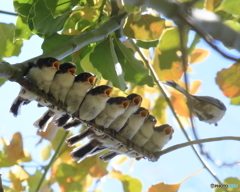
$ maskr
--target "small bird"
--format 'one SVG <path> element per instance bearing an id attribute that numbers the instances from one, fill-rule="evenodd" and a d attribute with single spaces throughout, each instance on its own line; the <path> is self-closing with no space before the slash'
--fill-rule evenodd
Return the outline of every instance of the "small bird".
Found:
<path id="1" fill-rule="evenodd" d="M 213 97 L 207 96 L 196 96 L 194 95 L 188 94 L 186 90 L 173 81 L 167 81 L 163 83 L 171 87 L 172 87 L 177 90 L 183 94 L 188 98 L 192 100 L 190 102 L 188 99 L 187 104 L 189 109 L 193 108 L 192 109 L 192 113 L 196 116 L 197 116 L 199 120 L 210 124 L 215 124 L 215 126 L 219 125 L 216 123 L 223 118 L 227 109 L 226 107 L 220 100 Z"/>
<path id="2" fill-rule="evenodd" d="M 53 96 L 54 97 L 56 101 L 64 103 L 66 96 L 72 85 L 75 78 L 76 66 L 74 63 L 68 62 L 60 65 L 59 71 L 56 74 L 54 78 L 50 87 L 49 94 Z M 63 110 L 58 109 L 56 106 L 52 106 L 48 111 L 44 113 L 44 115 L 37 120 L 34 124 L 35 126 L 39 128 L 39 131 L 44 131 L 48 124 L 55 114 L 62 114 Z"/>
<path id="3" fill-rule="evenodd" d="M 34 62 L 34 63 L 30 62 L 29 65 L 31 67 L 27 75 L 26 74 L 26 79 L 32 83 L 34 85 L 38 87 L 38 88 L 46 93 L 48 93 L 51 84 L 55 75 L 55 74 L 59 69 L 60 61 L 52 57 L 48 57 L 44 58 L 41 58 Z M 38 96 L 22 87 L 19 93 L 17 98 L 14 101 L 10 109 L 10 113 L 11 111 L 15 117 L 19 114 L 20 110 L 20 106 L 23 104 L 27 104 L 36 99 L 37 97 Z"/>
<path id="4" fill-rule="evenodd" d="M 82 120 L 86 121 L 90 121 L 94 119 L 106 106 L 106 104 L 109 98 L 112 91 L 112 88 L 106 85 L 100 85 L 102 86 L 98 86 L 93 89 L 89 90 L 80 106 L 79 111 L 79 118 Z"/>
<path id="5" fill-rule="evenodd" d="M 123 114 L 119 116 L 112 122 L 108 128 L 113 129 L 118 132 L 125 124 L 129 117 L 138 110 L 142 102 L 142 97 L 139 95 L 134 93 L 129 95 L 126 98 L 131 101 L 128 108 L 126 110 Z"/>
<path id="6" fill-rule="evenodd" d="M 119 136 L 120 135 L 126 139 L 132 139 L 132 138 L 140 128 L 143 124 L 145 120 L 149 115 L 149 111 L 146 109 L 142 107 L 140 107 L 137 111 L 130 116 L 127 122 L 119 132 Z"/>
<path id="7" fill-rule="evenodd" d="M 162 150 L 162 149 L 172 138 L 173 132 L 174 134 L 174 129 L 169 125 L 167 124 L 165 124 L 154 128 L 154 131 L 151 137 L 142 147 L 148 150 L 149 152 L 154 153 Z M 111 160 L 113 158 L 119 154 L 116 152 L 109 152 L 104 154 L 99 157 L 100 159 L 107 162 Z M 135 152 L 129 151 L 126 155 L 132 158 L 137 158 L 135 159 L 139 160 L 144 157 L 142 155 Z"/>
<path id="8" fill-rule="evenodd" d="M 156 118 L 152 115 L 149 115 L 147 119 L 145 119 L 145 121 L 143 125 L 142 125 L 138 131 L 131 140 L 134 143 L 141 147 L 150 139 L 154 132 L 154 128 L 157 122 Z"/>
<path id="9" fill-rule="evenodd" d="M 100 136 L 99 135 L 94 139 L 92 140 L 87 144 L 83 146 L 79 147 L 75 149 L 71 152 L 71 157 L 72 155 L 73 159 L 80 161 L 93 152 L 96 153 L 97 150 L 99 152 L 108 146 L 106 145 L 109 144 L 112 148 L 114 144 L 114 149 L 117 145 L 118 147 L 119 142 L 109 139 L 108 141 L 109 143 L 104 144 L 104 139 Z M 136 132 L 144 122 L 145 118 L 148 117 L 149 113 L 148 110 L 142 107 L 140 107 L 135 113 L 130 116 L 126 124 L 123 128 L 119 133 L 119 135 L 121 131 L 121 136 L 127 139 L 131 139 Z M 129 131 L 125 131 L 128 129 L 129 129 Z M 105 137 L 108 138 L 110 137 Z"/>
<path id="10" fill-rule="evenodd" d="M 129 139 L 132 140 L 130 141 L 141 147 L 150 139 L 154 132 L 154 127 L 157 122 L 156 118 L 154 116 L 150 115 L 145 119 L 145 120 L 141 127 L 140 128 L 133 137 L 133 138 Z M 129 152 L 129 151 L 130 150 L 123 146 L 119 148 L 116 141 L 110 138 L 106 138 L 102 139 L 103 144 L 101 146 L 105 146 L 103 147 L 112 149 L 120 154 L 125 154 Z M 101 147 L 101 151 L 103 150 L 102 147 Z M 96 150 L 95 148 L 94 153 Z"/>
<path id="11" fill-rule="evenodd" d="M 108 128 L 113 121 L 119 116 L 123 114 L 128 108 L 130 102 L 131 101 L 124 97 L 111 97 L 107 102 L 105 109 L 100 112 L 96 117 L 94 120 L 96 124 L 96 125 L 101 126 L 105 128 Z"/>
<path id="12" fill-rule="evenodd" d="M 113 129 L 118 132 L 125 124 L 129 117 L 131 115 L 135 112 L 137 111 L 137 110 L 140 106 L 142 101 L 142 97 L 139 95 L 134 93 L 129 95 L 126 98 L 131 101 L 128 107 L 125 111 L 124 113 L 119 116 L 112 122 L 108 128 Z M 86 129 L 85 131 L 77 135 L 74 135 L 67 139 L 66 142 L 71 146 L 88 136 L 89 136 L 95 133 L 93 129 Z M 64 126 L 65 129 L 78 125 L 79 121 L 76 121 L 71 123 L 67 124 L 69 125 Z M 112 140 L 113 139 L 109 138 L 110 139 Z"/>
<path id="13" fill-rule="evenodd" d="M 107 100 L 109 99 L 112 91 L 112 88 L 106 85 L 100 85 L 102 86 L 98 86 L 88 91 L 81 104 L 79 108 L 79 110 L 78 115 L 81 120 L 86 121 L 90 121 L 92 120 L 105 108 Z M 81 121 L 79 120 L 73 120 L 62 127 L 67 130 L 73 126 L 77 126 L 77 125 L 81 124 Z"/>
<path id="14" fill-rule="evenodd" d="M 87 72 L 82 72 L 84 73 L 81 73 L 75 77 L 73 84 L 66 96 L 65 103 L 67 106 L 67 113 L 62 116 L 56 120 L 56 122 L 59 128 L 60 127 L 62 126 L 72 117 L 68 114 L 72 114 L 76 112 L 79 108 L 79 107 L 83 100 L 87 92 L 93 85 L 95 81 L 96 77 L 96 76 L 91 73 Z"/>
<path id="15" fill-rule="evenodd" d="M 111 97 L 107 102 L 105 109 L 100 112 L 94 120 L 96 124 L 96 125 L 100 126 L 104 128 L 108 128 L 108 127 L 114 119 L 120 115 L 125 112 L 125 111 L 128 107 L 130 102 L 127 98 L 123 97 Z M 97 143 L 101 144 L 97 141 L 92 140 L 89 144 L 74 150 L 71 154 L 72 156 L 75 160 L 79 160 L 87 156 L 91 151 L 97 147 L 96 143 Z M 95 132 L 92 128 L 88 128 L 90 129 L 86 130 L 81 134 L 76 136 L 69 139 L 67 139 L 68 144 L 74 142 L 76 142 L 76 139 L 82 139 L 83 136 L 88 136 L 97 137 L 101 137 L 105 134 L 104 133 L 96 131 Z"/>

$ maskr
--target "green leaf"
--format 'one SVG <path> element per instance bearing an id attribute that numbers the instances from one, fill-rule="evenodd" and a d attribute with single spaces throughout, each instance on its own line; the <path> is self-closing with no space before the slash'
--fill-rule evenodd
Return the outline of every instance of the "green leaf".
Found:
<path id="1" fill-rule="evenodd" d="M 149 74 L 149 70 L 144 67 L 143 62 L 138 60 L 134 57 L 134 53 L 132 49 L 128 48 L 122 43 L 117 39 L 115 39 L 114 44 L 115 51 L 117 55 L 119 61 L 124 71 L 125 76 L 125 80 L 136 84 L 137 85 L 142 85 L 146 84 L 153 87 L 154 83 L 152 78 Z"/>
<path id="2" fill-rule="evenodd" d="M 63 31 L 65 31 L 69 29 L 75 29 L 76 31 L 77 27 L 76 29 L 76 25 L 81 19 L 81 17 L 80 12 L 75 12 L 71 14 L 66 21 L 63 28 Z"/>
<path id="3" fill-rule="evenodd" d="M 7 80 L 8 79 L 2 78 L 0 78 L 0 86 L 2 86 Z"/>
<path id="4" fill-rule="evenodd" d="M 10 167 L 14 165 L 15 164 L 17 163 L 12 161 L 12 162 L 9 161 L 6 155 L 3 151 L 0 151 L 0 167 Z"/>
<path id="5" fill-rule="evenodd" d="M 148 49 L 152 47 L 156 47 L 159 43 L 159 40 L 151 41 L 145 41 L 137 40 L 136 46 L 137 45 L 139 47 L 141 47 L 145 49 Z"/>
<path id="6" fill-rule="evenodd" d="M 223 183 L 228 185 L 228 191 L 231 192 L 239 192 L 240 183 L 240 179 L 239 179 L 235 177 L 228 177 L 230 178 L 226 178 Z M 226 191 L 225 188 L 215 188 L 215 192 L 224 192 Z"/>
<path id="7" fill-rule="evenodd" d="M 120 179 L 119 179 L 122 183 L 123 184 L 124 192 L 133 192 L 131 191 L 137 192 L 141 192 L 142 190 L 142 185 L 141 181 L 128 175 L 122 175 Z"/>
<path id="8" fill-rule="evenodd" d="M 15 27 L 13 24 L 10 24 L 0 23 L 0 43 L 1 47 L 0 52 L 0 58 L 5 57 L 17 56 L 20 54 L 22 45 L 23 44 L 21 40 L 17 41 L 13 43 L 13 39 L 14 35 Z"/>
<path id="9" fill-rule="evenodd" d="M 102 74 L 95 68 L 94 67 L 90 61 L 90 56 L 91 52 L 88 53 L 88 54 L 84 56 L 84 57 L 80 62 L 80 64 L 83 70 L 86 71 L 90 72 L 94 74 L 100 79 L 102 76 Z"/>
<path id="10" fill-rule="evenodd" d="M 73 36 L 67 35 L 60 35 L 57 33 L 55 33 L 49 36 L 50 37 L 45 38 L 43 43 L 42 45 L 43 53 L 48 53 L 52 51 L 54 49 L 62 45 L 72 38 L 73 38 Z"/>
<path id="11" fill-rule="evenodd" d="M 159 43 L 159 49 L 161 50 L 161 54 L 157 55 L 159 59 L 160 63 L 160 69 L 171 69 L 173 61 L 174 62 L 180 62 L 180 58 L 178 56 L 176 52 L 180 49 L 180 45 L 179 32 L 177 27 L 173 27 L 165 32 L 162 36 Z"/>
<path id="12" fill-rule="evenodd" d="M 31 36 L 33 35 L 27 24 L 27 17 L 18 16 L 17 18 L 16 27 L 14 35 L 14 40 L 23 39 L 27 40 L 30 39 Z"/>
<path id="13" fill-rule="evenodd" d="M 75 181 L 70 181 L 72 182 L 67 183 L 65 186 L 64 190 L 67 191 L 71 192 L 72 190 L 72 192 L 77 191 L 75 192 L 80 191 L 84 191 L 83 188 L 83 187 L 80 183 Z"/>
<path id="14" fill-rule="evenodd" d="M 240 15 L 240 10 L 239 8 L 240 0 L 224 0 L 222 4 L 221 5 L 222 10 L 224 10 L 229 13 L 237 15 Z"/>
<path id="15" fill-rule="evenodd" d="M 41 157 L 43 161 L 45 161 L 51 157 L 51 148 L 49 145 L 45 147 L 41 152 Z"/>
<path id="16" fill-rule="evenodd" d="M 240 26 L 239 22 L 231 20 L 228 20 L 224 22 L 224 23 L 233 29 L 239 32 L 240 32 Z"/>
<path id="17" fill-rule="evenodd" d="M 53 0 L 55 1 L 49 0 L 51 1 L 47 0 L 44 0 L 46 4 L 46 5 L 51 12 L 54 17 L 54 18 L 67 12 L 71 10 L 79 1 L 80 0 Z"/>
<path id="18" fill-rule="evenodd" d="M 42 175 L 41 171 L 37 170 L 36 171 L 33 175 L 30 175 L 28 179 L 27 178 L 29 188 L 28 191 L 31 192 L 36 192 L 36 189 L 37 185 L 39 182 L 42 176 Z M 47 181 L 44 179 L 44 181 L 42 185 L 43 186 L 45 185 Z"/>
<path id="19" fill-rule="evenodd" d="M 35 0 L 14 0 L 13 2 L 15 11 L 24 16 L 28 16 L 31 8 L 35 2 Z"/>
<path id="20" fill-rule="evenodd" d="M 159 96 L 156 100 L 154 104 L 154 107 L 152 111 L 152 114 L 157 118 L 158 122 L 162 123 L 160 124 L 165 124 L 167 122 L 166 119 L 166 114 L 165 110 L 168 105 L 166 102 L 165 98 L 163 96 Z"/>
<path id="21" fill-rule="evenodd" d="M 126 88 L 126 86 L 124 78 L 124 73 L 121 66 L 118 61 L 117 56 L 115 52 L 113 43 L 111 37 L 108 38 L 97 45 L 95 47 L 93 51 L 90 55 L 90 60 L 95 68 L 101 73 L 104 79 L 109 80 L 114 84 L 112 85 L 124 91 Z"/>
<path id="22" fill-rule="evenodd" d="M 151 15 L 146 15 L 141 15 L 141 17 L 138 21 L 134 21 L 134 19 L 133 15 L 130 15 L 127 20 L 127 22 L 124 27 L 124 34 L 129 37 L 132 38 L 144 41 L 151 41 L 159 39 L 159 38 L 161 35 L 165 26 L 165 20 L 159 17 L 160 16 L 156 17 Z"/>
<path id="23" fill-rule="evenodd" d="M 50 35 L 62 29 L 64 24 L 67 19 L 69 15 L 69 13 L 66 13 L 58 17 L 54 18 L 51 13 L 49 9 L 47 7 L 44 1 L 45 0 L 37 0 L 37 1 L 34 6 L 33 12 L 34 16 L 32 18 L 33 26 L 35 30 L 42 34 L 45 34 Z"/>
<path id="24" fill-rule="evenodd" d="M 63 163 L 61 163 L 58 167 L 56 174 L 56 178 L 58 182 L 62 184 L 67 183 L 67 178 L 69 177 L 73 177 L 75 172 L 75 168 L 71 165 Z"/>

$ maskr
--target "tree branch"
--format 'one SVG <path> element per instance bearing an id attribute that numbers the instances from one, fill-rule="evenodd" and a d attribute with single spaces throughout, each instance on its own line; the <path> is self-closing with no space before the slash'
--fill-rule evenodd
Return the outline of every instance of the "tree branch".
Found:
<path id="1" fill-rule="evenodd" d="M 204 10 L 194 8 L 190 8 L 185 2 L 185 4 L 174 0 L 160 0 L 162 1 L 150 0 L 146 1 L 140 0 L 134 0 L 126 2 L 132 5 L 142 5 L 153 8 L 161 13 L 166 17 L 173 20 L 177 25 L 184 25 L 186 24 L 193 28 L 211 47 L 217 51 L 223 56 L 229 59 L 236 61 L 240 61 L 240 58 L 235 58 L 221 51 L 217 46 L 213 44 L 213 40 L 215 39 L 220 41 L 226 46 L 232 47 L 240 51 L 240 34 L 221 22 L 220 18 L 215 14 L 211 12 Z M 210 19 L 206 19 L 207 16 Z M 202 16 L 205 15 L 205 17 Z"/>
<path id="2" fill-rule="evenodd" d="M 191 141 L 184 143 L 178 144 L 170 147 L 157 153 L 156 152 L 156 156 L 160 156 L 159 157 L 163 155 L 164 154 L 166 154 L 175 150 L 185 147 L 196 144 L 201 144 L 201 143 L 217 141 L 229 140 L 233 140 L 240 141 L 240 137 L 226 136 L 224 137 L 219 137 L 203 139 L 192 141 Z"/>

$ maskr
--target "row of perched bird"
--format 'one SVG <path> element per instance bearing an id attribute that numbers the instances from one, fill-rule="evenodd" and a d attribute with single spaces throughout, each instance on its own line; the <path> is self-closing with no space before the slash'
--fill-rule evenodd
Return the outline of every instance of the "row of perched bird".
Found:
<path id="1" fill-rule="evenodd" d="M 34 62 L 29 64 L 30 68 L 25 78 L 45 93 L 50 95 L 57 101 L 66 105 L 66 111 L 62 110 L 22 87 L 10 110 L 14 116 L 18 116 L 21 105 L 27 104 L 33 100 L 38 101 L 38 107 L 47 106 L 48 110 L 33 124 L 44 132 L 54 116 L 57 116 L 56 124 L 61 127 L 67 130 L 84 122 L 94 122 L 97 126 L 113 130 L 124 138 L 129 140 L 141 147 L 143 147 L 153 153 L 161 150 L 168 142 L 172 137 L 174 130 L 170 125 L 166 124 L 156 127 L 157 120 L 154 116 L 149 114 L 149 111 L 141 106 L 142 98 L 139 94 L 131 94 L 126 97 L 111 97 L 112 88 L 106 85 L 97 86 L 92 88 L 96 78 L 92 73 L 86 72 L 75 75 L 76 71 L 76 64 L 69 62 L 60 64 L 60 61 L 51 57 L 41 58 Z M 65 140 L 70 146 L 74 145 L 86 137 L 90 139 L 89 143 L 83 146 L 74 149 L 70 154 L 75 160 L 80 161 L 86 157 L 96 154 L 106 149 L 110 149 L 111 151 L 100 156 L 101 160 L 108 161 L 119 154 L 126 154 L 130 157 L 141 159 L 142 155 L 132 151 L 102 132 L 97 130 L 90 126 L 84 131 Z M 170 81 L 164 83 L 178 90 L 187 96 L 188 100 L 187 105 L 193 109 L 192 112 L 202 121 L 216 124 L 225 114 L 226 108 L 222 102 L 215 98 L 206 96 L 196 96 L 190 95 L 182 88 L 174 82 Z"/>

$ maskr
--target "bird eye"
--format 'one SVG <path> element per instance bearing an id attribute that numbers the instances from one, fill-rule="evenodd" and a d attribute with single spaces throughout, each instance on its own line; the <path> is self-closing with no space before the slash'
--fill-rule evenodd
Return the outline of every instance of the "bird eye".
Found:
<path id="1" fill-rule="evenodd" d="M 50 62 L 48 63 L 53 63 L 55 61 L 52 59 L 47 60 Z"/>

